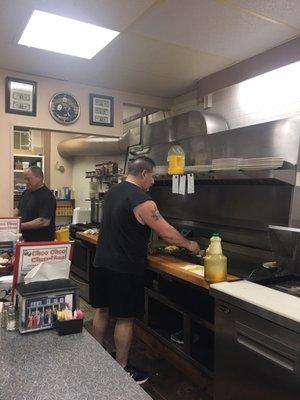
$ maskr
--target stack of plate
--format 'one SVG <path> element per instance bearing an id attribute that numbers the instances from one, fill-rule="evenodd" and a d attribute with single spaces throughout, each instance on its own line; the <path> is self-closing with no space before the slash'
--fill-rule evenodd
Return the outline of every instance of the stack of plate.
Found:
<path id="1" fill-rule="evenodd" d="M 240 169 L 239 164 L 242 159 L 238 158 L 221 158 L 219 159 L 213 159 L 212 162 L 212 170 L 216 171 L 227 170 L 236 170 Z"/>
<path id="2" fill-rule="evenodd" d="M 185 171 L 186 173 L 190 172 L 194 173 L 207 172 L 213 169 L 211 164 L 208 165 L 201 165 L 185 166 Z"/>
<path id="3" fill-rule="evenodd" d="M 261 158 L 254 158 L 242 159 L 239 164 L 241 170 L 259 170 L 272 169 L 276 169 L 282 167 L 284 160 L 283 158 L 279 157 L 265 157 Z"/>

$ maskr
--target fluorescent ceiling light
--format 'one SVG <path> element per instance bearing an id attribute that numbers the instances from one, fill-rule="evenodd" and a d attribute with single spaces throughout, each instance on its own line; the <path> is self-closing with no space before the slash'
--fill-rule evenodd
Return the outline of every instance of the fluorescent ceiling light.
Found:
<path id="1" fill-rule="evenodd" d="M 119 32 L 108 29 L 76 20 L 44 12 L 35 9 L 18 43 L 23 45 L 74 56 L 89 59 L 93 58 L 94 56 L 117 36 Z"/>

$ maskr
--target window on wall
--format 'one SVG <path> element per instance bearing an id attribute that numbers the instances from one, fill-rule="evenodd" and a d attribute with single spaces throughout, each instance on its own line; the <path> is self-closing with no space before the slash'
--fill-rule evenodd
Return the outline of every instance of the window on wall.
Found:
<path id="1" fill-rule="evenodd" d="M 31 150 L 32 150 L 32 137 L 30 129 L 25 130 L 21 129 L 15 129 L 14 132 L 14 149 Z"/>

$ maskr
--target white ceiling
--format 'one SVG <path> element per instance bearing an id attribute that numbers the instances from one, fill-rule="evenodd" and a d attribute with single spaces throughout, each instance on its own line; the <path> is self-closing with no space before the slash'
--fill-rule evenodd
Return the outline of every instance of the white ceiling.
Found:
<path id="1" fill-rule="evenodd" d="M 247 58 L 260 53 L 300 35 L 300 0 L 294 0 L 0 0 L 0 68 L 21 72 L 67 80 L 119 90 L 165 97 L 174 97 L 192 89 L 197 80 Z M 91 60 L 87 60 L 20 46 L 17 43 L 26 24 L 34 9 L 55 13 L 120 31 L 119 36 Z M 61 40 L 72 40 L 71 36 Z"/>

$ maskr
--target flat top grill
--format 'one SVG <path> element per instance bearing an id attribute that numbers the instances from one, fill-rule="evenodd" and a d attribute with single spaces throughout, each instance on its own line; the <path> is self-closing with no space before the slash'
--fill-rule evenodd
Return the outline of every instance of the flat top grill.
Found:
<path id="1" fill-rule="evenodd" d="M 299 297 L 300 297 L 300 275 L 296 274 L 291 274 L 293 275 L 286 275 L 276 276 L 272 278 L 266 279 L 260 281 L 256 281 L 256 283 L 262 284 L 262 285 L 294 296 Z"/>
<path id="2" fill-rule="evenodd" d="M 300 280 L 289 280 L 287 281 L 282 283 L 271 285 L 269 287 L 289 294 L 298 297 L 300 297 Z"/>

